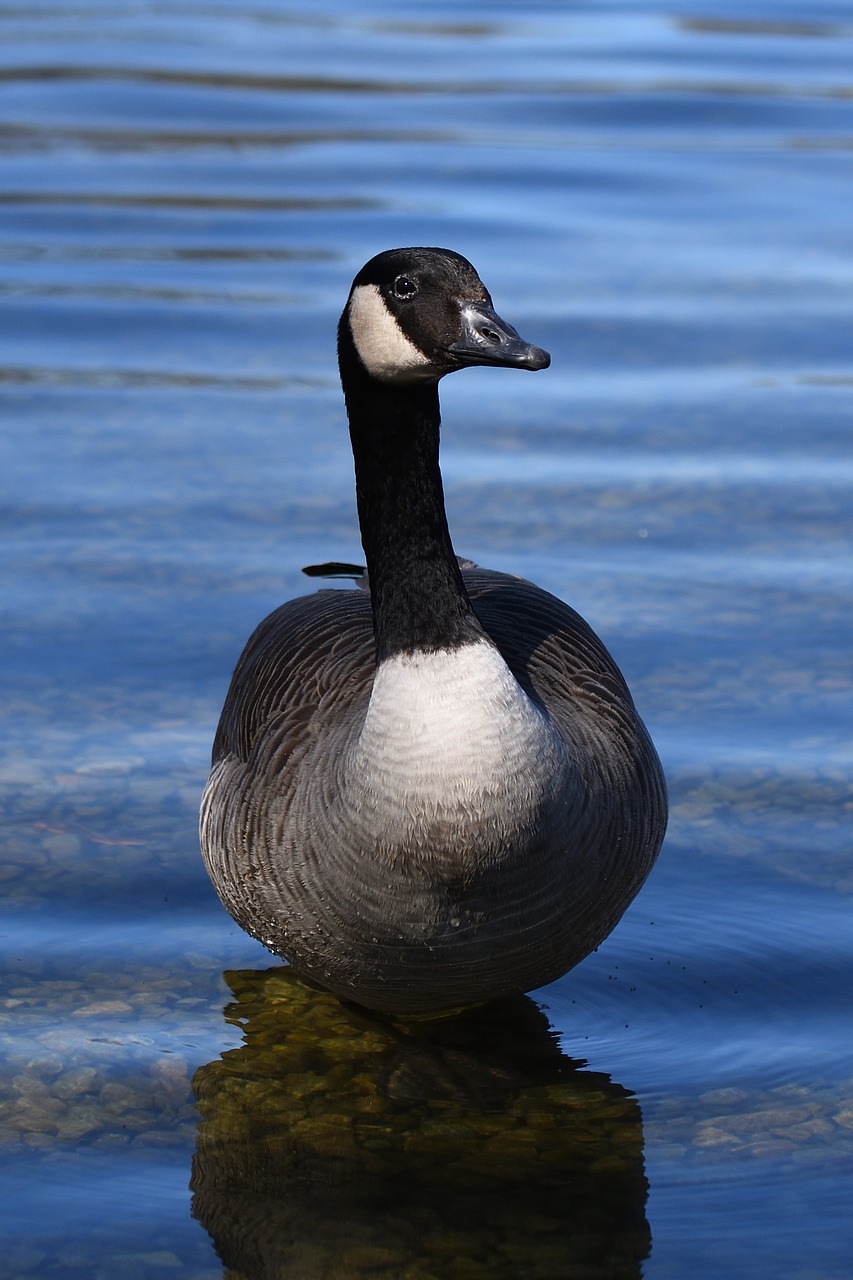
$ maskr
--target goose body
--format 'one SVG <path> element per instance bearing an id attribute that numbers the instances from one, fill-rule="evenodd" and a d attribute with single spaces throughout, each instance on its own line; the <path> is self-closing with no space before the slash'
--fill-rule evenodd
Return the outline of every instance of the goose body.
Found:
<path id="1" fill-rule="evenodd" d="M 398 1013 L 434 1012 L 530 989 L 556 979 L 594 949 L 614 926 L 654 865 L 667 820 L 661 766 L 619 670 L 596 635 L 574 610 L 529 582 L 457 561 L 448 534 L 438 461 L 440 376 L 473 363 L 539 369 L 549 361 L 495 314 L 488 294 L 469 262 L 447 250 L 407 249 L 379 254 L 357 275 L 339 326 L 339 360 L 354 452 L 359 518 L 369 573 L 350 590 L 323 590 L 281 606 L 257 627 L 237 665 L 220 721 L 201 813 L 201 847 L 213 883 L 236 922 L 308 978 L 367 1007 Z"/>

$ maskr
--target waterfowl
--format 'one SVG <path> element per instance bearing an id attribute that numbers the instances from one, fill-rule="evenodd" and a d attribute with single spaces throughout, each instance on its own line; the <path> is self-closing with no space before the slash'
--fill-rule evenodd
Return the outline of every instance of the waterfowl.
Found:
<path id="1" fill-rule="evenodd" d="M 212 768 L 200 811 L 201 844 L 208 872 L 226 908 L 244 929 L 314 982 L 368 1008 L 397 1014 L 438 1012 L 536 988 L 561 976 L 601 943 L 639 890 L 657 856 L 667 820 L 662 768 L 620 671 L 589 625 L 568 605 L 527 581 L 457 560 L 448 531 L 439 464 L 439 379 L 475 364 L 540 371 L 551 359 L 496 315 L 489 294 L 469 261 L 446 249 L 409 248 L 381 252 L 356 275 L 338 328 L 338 357 L 354 456 L 358 513 L 367 572 L 351 589 L 324 589 L 281 605 L 255 629 L 236 667 L 215 737 Z"/>

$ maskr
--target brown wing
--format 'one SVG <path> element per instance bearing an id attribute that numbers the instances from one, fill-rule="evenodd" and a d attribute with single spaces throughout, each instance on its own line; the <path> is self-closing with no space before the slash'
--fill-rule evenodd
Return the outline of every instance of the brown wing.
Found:
<path id="1" fill-rule="evenodd" d="M 267 733 L 274 721 L 280 750 L 287 745 L 282 739 L 291 735 L 296 746 L 309 722 L 318 712 L 343 711 L 372 684 L 375 665 L 372 617 L 369 595 L 361 590 L 327 590 L 286 602 L 266 618 L 250 637 L 235 669 L 214 740 L 212 764 L 230 755 L 246 762 L 260 735 Z"/>
<path id="2" fill-rule="evenodd" d="M 614 815 L 614 836 L 628 818 L 630 826 L 646 831 L 652 844 L 660 842 L 666 825 L 667 804 L 664 778 L 658 757 L 619 668 L 599 638 L 581 616 L 562 601 L 525 580 L 474 567 L 462 573 L 474 608 L 522 687 L 546 709 L 569 745 L 577 745 L 576 759 L 588 762 L 587 783 L 594 791 L 601 787 L 608 795 L 600 810 Z"/>

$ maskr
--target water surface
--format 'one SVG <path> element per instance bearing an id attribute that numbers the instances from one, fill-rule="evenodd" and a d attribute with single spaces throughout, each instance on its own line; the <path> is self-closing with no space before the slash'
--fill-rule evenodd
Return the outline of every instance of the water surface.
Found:
<path id="1" fill-rule="evenodd" d="M 262 1256 L 232 1254 L 247 1212 L 239 1198 L 269 1134 L 287 1192 L 269 1218 L 292 1236 L 294 1203 L 307 1205 L 289 1274 L 325 1276 L 323 1209 L 293 1159 L 360 1160 L 358 1106 L 389 1130 L 367 1169 L 380 1190 L 412 1174 L 434 1219 L 385 1220 L 370 1195 L 350 1206 L 346 1275 L 498 1277 L 526 1265 L 530 1275 L 846 1278 L 853 1165 L 851 550 L 853 12 L 847 4 L 565 4 L 323 3 L 0 3 L 0 358 L 3 610 L 2 877 L 4 1254 L 12 1277 L 171 1276 L 273 1275 L 281 1238 Z M 232 926 L 207 883 L 196 847 L 195 814 L 228 675 L 249 631 L 279 601 L 309 588 L 301 564 L 360 557 L 350 461 L 334 358 L 334 326 L 354 271 L 378 249 L 404 243 L 447 244 L 474 260 L 506 318 L 553 353 L 552 369 L 534 378 L 478 369 L 444 383 L 444 474 L 457 551 L 535 580 L 575 605 L 604 637 L 625 672 L 665 763 L 674 811 L 663 855 L 645 890 L 599 953 L 535 998 L 546 1067 L 522 1073 L 495 1047 L 507 1089 L 496 1100 L 456 1043 L 448 1097 L 446 1055 L 371 1029 L 292 985 L 271 956 Z M 602 1122 L 610 1139 L 600 1158 L 555 1173 L 568 1208 L 557 1226 L 514 1204 L 512 1171 L 484 1156 L 470 1114 L 495 1114 L 490 1139 L 536 1170 L 544 1157 L 535 1119 L 550 1108 L 581 1126 L 556 1147 L 568 1159 Z M 480 1206 L 489 1230 L 464 1230 L 439 1213 L 441 1156 L 454 1148 L 462 1202 Z M 592 1230 L 573 1257 L 568 1228 L 593 1197 L 614 1252 Z M 239 1140 L 247 1161 L 235 1182 L 210 1153 Z M 388 1083 L 420 1080 L 402 1100 Z"/>

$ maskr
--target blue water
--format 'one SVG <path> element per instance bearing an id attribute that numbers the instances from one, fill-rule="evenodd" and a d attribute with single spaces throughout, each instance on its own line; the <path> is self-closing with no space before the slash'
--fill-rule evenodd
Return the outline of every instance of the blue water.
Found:
<path id="1" fill-rule="evenodd" d="M 279 601 L 309 588 L 300 565 L 360 557 L 350 459 L 335 365 L 334 327 L 354 272 L 375 251 L 398 244 L 448 244 L 473 260 L 506 318 L 552 353 L 552 369 L 533 378 L 480 369 L 443 383 L 443 464 L 451 528 L 459 554 L 535 579 L 586 615 L 620 662 L 664 761 L 673 799 L 670 833 L 653 878 L 602 950 L 538 997 L 566 1053 L 635 1095 L 642 1115 L 651 1251 L 638 1265 L 649 1280 L 750 1276 L 824 1280 L 849 1275 L 853 1181 L 853 676 L 850 658 L 853 418 L 853 8 L 847 3 L 560 3 L 291 4 L 287 2 L 52 3 L 0 4 L 0 457 L 3 618 L 0 767 L 3 996 L 0 1000 L 4 1252 L 14 1277 L 183 1276 L 205 1280 L 224 1274 L 208 1235 L 190 1215 L 190 1165 L 197 1138 L 192 1073 L 240 1046 L 222 970 L 266 970 L 275 960 L 233 926 L 208 885 L 197 850 L 194 818 L 229 672 L 250 629 Z"/>

